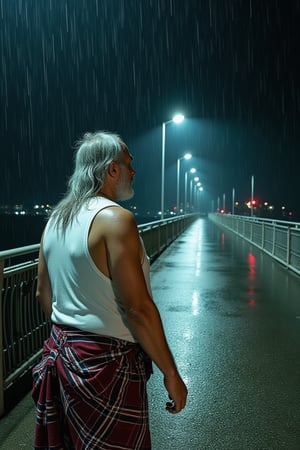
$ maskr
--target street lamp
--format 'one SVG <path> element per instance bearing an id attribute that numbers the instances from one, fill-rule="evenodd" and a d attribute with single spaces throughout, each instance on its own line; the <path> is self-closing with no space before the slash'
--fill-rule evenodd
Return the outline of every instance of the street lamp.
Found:
<path id="1" fill-rule="evenodd" d="M 201 186 L 201 182 L 197 182 L 193 187 L 193 198 L 194 212 L 199 211 L 199 199 L 201 190 L 203 190 L 203 187 Z"/>
<path id="2" fill-rule="evenodd" d="M 254 175 L 252 175 L 251 178 L 251 207 L 250 214 L 251 212 L 251 217 L 253 217 L 254 200 Z"/>
<path id="3" fill-rule="evenodd" d="M 201 183 L 197 183 L 198 199 L 198 209 L 199 213 L 201 213 L 200 202 L 201 191 L 202 193 L 204 189 L 202 185 L 201 187 Z"/>
<path id="4" fill-rule="evenodd" d="M 192 156 L 192 154 L 188 153 L 185 154 L 185 155 L 177 159 L 177 194 L 176 201 L 177 213 L 179 212 L 180 206 L 179 196 L 180 182 L 180 163 L 182 159 L 189 160 Z"/>
<path id="5" fill-rule="evenodd" d="M 188 173 L 191 173 L 192 174 L 196 172 L 196 169 L 195 168 L 191 168 L 191 169 L 185 172 L 185 201 L 184 205 L 185 213 L 186 215 L 187 209 L 187 183 Z"/>
<path id="6" fill-rule="evenodd" d="M 235 213 L 235 189 L 233 186 L 232 191 L 232 215 L 236 214 Z"/>
<path id="7" fill-rule="evenodd" d="M 190 203 L 189 201 L 190 205 L 190 211 L 193 204 L 193 180 L 195 183 L 199 182 L 199 177 L 194 177 L 194 178 L 190 180 Z"/>
<path id="8" fill-rule="evenodd" d="M 184 120 L 184 116 L 181 114 L 177 114 L 172 118 L 174 119 L 162 123 L 162 161 L 161 182 L 161 219 L 164 219 L 164 197 L 165 171 L 165 129 L 166 125 L 172 122 L 176 123 L 174 124 L 179 124 Z"/>

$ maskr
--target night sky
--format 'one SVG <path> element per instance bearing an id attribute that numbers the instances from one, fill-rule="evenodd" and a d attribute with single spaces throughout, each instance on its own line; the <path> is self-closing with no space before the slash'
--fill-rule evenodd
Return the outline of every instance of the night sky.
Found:
<path id="1" fill-rule="evenodd" d="M 161 150 L 161 125 L 180 110 L 187 118 L 181 125 L 167 124 L 166 132 L 166 207 L 176 204 L 176 161 L 187 149 L 194 155 L 191 161 L 181 163 L 181 180 L 183 184 L 185 170 L 194 165 L 204 187 L 203 202 L 209 204 L 225 193 L 228 200 L 234 186 L 237 200 L 245 201 L 250 198 L 251 175 L 255 176 L 255 197 L 299 212 L 300 77 L 299 44 L 300 1 L 295 0 L 0 0 L 0 58 L 1 132 L 0 204 L 57 202 L 66 188 L 66 181 L 72 170 L 74 142 L 86 131 L 104 129 L 119 133 L 129 145 L 137 171 L 133 203 L 141 210 L 160 210 Z"/>

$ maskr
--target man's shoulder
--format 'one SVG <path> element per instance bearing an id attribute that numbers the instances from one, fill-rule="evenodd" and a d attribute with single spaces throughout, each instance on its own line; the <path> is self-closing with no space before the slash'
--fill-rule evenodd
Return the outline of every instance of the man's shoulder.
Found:
<path id="1" fill-rule="evenodd" d="M 95 225 L 101 227 L 103 232 L 114 233 L 125 233 L 133 229 L 137 228 L 135 220 L 133 214 L 128 210 L 118 205 L 113 205 L 115 206 L 108 207 L 100 211 L 97 215 L 95 219 Z"/>
<path id="2" fill-rule="evenodd" d="M 119 218 L 125 220 L 134 220 L 134 217 L 132 213 L 127 209 L 117 204 L 115 204 L 107 207 L 101 210 L 97 215 L 97 217 L 102 218 L 107 220 Z"/>

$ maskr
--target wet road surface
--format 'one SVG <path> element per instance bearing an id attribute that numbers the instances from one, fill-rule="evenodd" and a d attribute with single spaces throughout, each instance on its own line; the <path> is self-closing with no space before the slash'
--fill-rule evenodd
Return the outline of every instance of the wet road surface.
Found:
<path id="1" fill-rule="evenodd" d="M 173 417 L 163 409 L 167 400 L 160 373 L 157 368 L 149 383 L 149 395 L 153 450 L 216 450 L 300 450 L 300 277 L 292 274 L 269 257 L 228 231 L 224 232 L 207 219 L 199 219 L 152 265 L 152 280 L 153 294 L 161 313 L 168 340 L 182 375 L 188 386 L 189 396 L 185 410 Z"/>

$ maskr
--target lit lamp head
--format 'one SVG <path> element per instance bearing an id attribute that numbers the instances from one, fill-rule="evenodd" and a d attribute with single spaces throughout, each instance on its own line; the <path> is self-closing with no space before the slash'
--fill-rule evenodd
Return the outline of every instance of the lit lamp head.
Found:
<path id="1" fill-rule="evenodd" d="M 184 118 L 184 115 L 180 114 L 176 114 L 173 118 L 174 119 L 172 119 L 174 123 L 179 124 L 182 122 L 183 122 Z"/>

